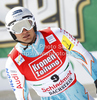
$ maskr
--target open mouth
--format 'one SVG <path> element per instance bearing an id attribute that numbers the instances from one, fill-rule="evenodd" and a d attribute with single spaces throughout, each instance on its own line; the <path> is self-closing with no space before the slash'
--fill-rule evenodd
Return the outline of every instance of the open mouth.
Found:
<path id="1" fill-rule="evenodd" d="M 27 34 L 29 35 L 25 35 L 23 38 L 27 38 L 31 35 Z"/>

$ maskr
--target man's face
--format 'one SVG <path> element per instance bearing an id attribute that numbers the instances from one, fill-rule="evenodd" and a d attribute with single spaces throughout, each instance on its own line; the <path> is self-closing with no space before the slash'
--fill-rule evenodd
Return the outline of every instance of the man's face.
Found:
<path id="1" fill-rule="evenodd" d="M 21 43 L 21 44 L 26 46 L 28 44 L 24 44 L 27 43 L 34 43 L 36 38 L 36 33 L 35 33 L 33 28 L 30 30 L 23 29 L 22 33 L 18 34 L 16 34 L 14 35 L 18 38 L 16 39 L 23 42 L 25 42 L 25 43 Z"/>

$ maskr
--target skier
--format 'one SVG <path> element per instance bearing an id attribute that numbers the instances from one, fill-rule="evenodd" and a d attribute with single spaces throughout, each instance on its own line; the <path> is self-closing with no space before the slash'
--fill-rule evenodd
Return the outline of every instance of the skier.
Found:
<path id="1" fill-rule="evenodd" d="M 6 26 L 13 39 L 17 42 L 18 42 L 9 54 L 8 57 L 6 64 L 6 71 L 11 87 L 15 94 L 17 100 L 32 100 L 30 95 L 29 90 L 27 83 L 29 83 L 39 96 L 40 96 L 41 100 L 94 100 L 93 98 L 84 87 L 84 86 L 77 81 L 76 76 L 72 68 L 68 55 L 69 54 L 75 58 L 78 62 L 82 64 L 82 65 L 87 71 L 93 79 L 96 86 L 97 80 L 97 61 L 93 56 L 93 55 L 86 50 L 77 39 L 76 39 L 69 33 L 67 31 L 60 28 L 53 28 L 49 27 L 38 31 L 35 19 L 33 15 L 27 8 L 21 7 L 17 7 L 13 8 L 7 13 L 6 18 Z"/>

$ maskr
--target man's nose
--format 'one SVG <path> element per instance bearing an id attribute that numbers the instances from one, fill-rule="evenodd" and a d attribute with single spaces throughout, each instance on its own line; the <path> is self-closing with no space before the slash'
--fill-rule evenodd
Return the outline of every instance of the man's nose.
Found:
<path id="1" fill-rule="evenodd" d="M 22 33 L 26 33 L 27 31 L 27 29 L 23 28 Z"/>

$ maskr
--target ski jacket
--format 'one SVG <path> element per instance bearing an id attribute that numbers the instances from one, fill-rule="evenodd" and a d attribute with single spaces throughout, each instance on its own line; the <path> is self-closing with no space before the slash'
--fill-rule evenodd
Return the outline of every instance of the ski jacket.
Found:
<path id="1" fill-rule="evenodd" d="M 29 83 L 31 87 L 35 90 L 38 95 L 42 97 L 44 96 L 46 97 L 55 95 L 60 93 L 64 91 L 76 83 L 76 75 L 75 75 L 73 70 L 67 53 L 68 53 L 72 56 L 79 62 L 81 63 L 94 80 L 96 80 L 97 78 L 96 72 L 97 70 L 95 65 L 96 63 L 96 59 L 83 47 L 79 41 L 74 38 L 71 34 L 62 29 L 58 28 L 49 28 L 41 30 L 40 30 L 35 34 L 37 34 L 37 38 L 35 44 L 30 45 L 26 50 L 22 49 L 25 47 L 19 43 L 16 45 L 10 53 L 6 64 L 6 72 L 9 79 L 10 84 L 16 96 L 17 100 L 31 100 L 31 99 L 27 83 Z"/>

